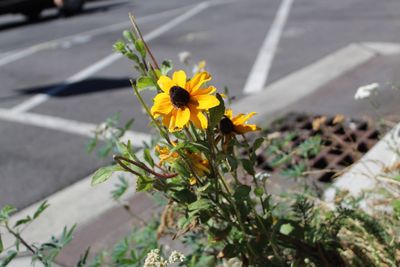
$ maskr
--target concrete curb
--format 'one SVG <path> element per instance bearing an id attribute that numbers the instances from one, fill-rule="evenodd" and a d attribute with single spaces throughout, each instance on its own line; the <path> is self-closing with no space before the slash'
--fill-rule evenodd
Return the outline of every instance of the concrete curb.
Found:
<path id="1" fill-rule="evenodd" d="M 394 148 L 398 148 L 400 144 L 400 122 L 388 133 L 370 150 L 362 158 L 340 177 L 336 178 L 334 184 L 324 192 L 324 199 L 329 203 L 334 203 L 336 193 L 338 190 L 349 192 L 352 196 L 356 196 L 365 191 L 371 190 L 377 186 L 378 182 L 375 178 L 380 176 L 384 167 L 390 166 L 400 160 L 399 155 L 394 150 Z"/>

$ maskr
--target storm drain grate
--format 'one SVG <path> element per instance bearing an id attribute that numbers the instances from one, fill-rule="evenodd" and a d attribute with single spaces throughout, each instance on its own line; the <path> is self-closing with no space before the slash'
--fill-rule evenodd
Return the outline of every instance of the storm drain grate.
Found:
<path id="1" fill-rule="evenodd" d="M 306 161 L 303 156 L 295 155 L 289 161 L 277 166 L 271 163 L 276 162 L 279 155 L 279 150 L 276 154 L 267 153 L 268 147 L 263 147 L 264 151 L 258 155 L 258 167 L 266 171 L 273 173 L 281 173 L 292 169 L 300 162 L 306 162 L 307 177 L 323 182 L 331 182 L 335 174 L 354 163 L 359 159 L 370 149 L 377 143 L 380 133 L 371 121 L 359 119 L 348 119 L 340 115 L 334 116 L 309 115 L 309 114 L 290 113 L 279 120 L 274 122 L 265 134 L 271 136 L 279 136 L 279 139 L 285 140 L 282 148 L 288 153 L 297 148 L 307 140 L 310 140 L 319 136 L 322 144 L 317 152 L 312 155 L 308 155 Z"/>

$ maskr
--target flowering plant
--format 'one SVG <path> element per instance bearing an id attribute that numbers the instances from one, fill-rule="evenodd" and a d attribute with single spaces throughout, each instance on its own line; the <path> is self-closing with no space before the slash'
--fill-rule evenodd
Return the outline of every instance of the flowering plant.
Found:
<path id="1" fill-rule="evenodd" d="M 196 234 L 209 244 L 201 253 L 212 256 L 212 261 L 203 266 L 215 266 L 219 262 L 230 262 L 234 260 L 236 266 L 336 266 L 351 265 L 357 260 L 362 263 L 371 260 L 366 253 L 352 250 L 354 244 L 341 241 L 340 235 L 356 225 L 368 233 L 369 228 L 379 229 L 381 235 L 372 237 L 385 247 L 375 259 L 383 259 L 395 265 L 396 259 L 393 246 L 384 228 L 365 214 L 360 215 L 357 211 L 344 206 L 332 211 L 320 202 L 312 201 L 302 193 L 288 198 L 289 208 L 283 211 L 278 207 L 282 205 L 267 192 L 266 182 L 269 174 L 256 171 L 257 150 L 266 140 L 262 137 L 256 139 L 246 134 L 260 130 L 257 126 L 247 122 L 255 113 L 233 115 L 233 111 L 225 106 L 225 95 L 209 84 L 213 77 L 200 67 L 191 78 L 184 70 L 172 71 L 171 61 L 164 61 L 160 66 L 143 38 L 132 16 L 133 30 L 124 32 L 125 41 L 120 41 L 115 44 L 115 49 L 133 61 L 141 76 L 131 83 L 135 93 L 150 120 L 151 125 L 157 133 L 154 142 L 154 150 L 148 147 L 143 150 L 141 154 L 133 152 L 129 143 L 119 145 L 120 153 L 114 156 L 116 165 L 98 170 L 93 177 L 92 184 L 106 181 L 114 171 L 122 171 L 134 174 L 137 179 L 137 191 L 162 192 L 169 201 L 161 220 L 166 221 L 165 214 L 170 218 L 170 223 L 161 223 L 162 227 L 172 227 L 174 239 L 190 234 Z M 153 102 L 150 107 L 143 99 L 142 92 L 149 89 L 155 91 Z M 202 266 L 192 254 L 187 257 L 186 265 L 191 266 Z M 163 234 L 165 229 L 159 229 L 159 235 Z"/>

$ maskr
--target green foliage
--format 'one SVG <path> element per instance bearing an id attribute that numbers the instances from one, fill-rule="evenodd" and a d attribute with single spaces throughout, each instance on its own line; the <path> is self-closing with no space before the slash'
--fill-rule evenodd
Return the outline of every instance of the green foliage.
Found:
<path id="1" fill-rule="evenodd" d="M 91 182 L 92 185 L 96 185 L 102 183 L 106 181 L 111 177 L 113 173 L 118 171 L 122 171 L 125 169 L 123 169 L 118 165 L 111 165 L 113 166 L 109 166 L 103 167 L 97 170 L 92 177 Z"/>

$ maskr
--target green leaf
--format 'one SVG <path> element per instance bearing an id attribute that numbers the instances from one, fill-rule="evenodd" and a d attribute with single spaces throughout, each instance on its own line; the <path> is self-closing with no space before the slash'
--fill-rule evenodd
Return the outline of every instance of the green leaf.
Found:
<path id="1" fill-rule="evenodd" d="M 122 53 L 120 54 L 125 54 L 126 52 L 126 47 L 124 42 L 122 41 L 117 41 L 113 46 L 113 47 L 116 52 Z"/>
<path id="2" fill-rule="evenodd" d="M 4 249 L 3 240 L 2 242 L 1 232 L 0 235 L 0 255 L 3 251 Z"/>
<path id="3" fill-rule="evenodd" d="M 173 64 L 171 60 L 164 60 L 161 65 L 160 70 L 162 75 L 168 75 L 168 73 L 172 70 L 173 66 Z"/>
<path id="4" fill-rule="evenodd" d="M 49 204 L 48 203 L 46 199 L 44 202 L 42 202 L 35 212 L 33 216 L 33 219 L 35 219 L 39 217 L 41 213 L 42 213 L 51 205 Z"/>
<path id="5" fill-rule="evenodd" d="M 252 161 L 248 159 L 241 159 L 241 162 L 243 167 L 246 171 L 247 173 L 251 175 L 255 175 L 254 165 Z"/>
<path id="6" fill-rule="evenodd" d="M 301 162 L 296 165 L 295 165 L 291 168 L 285 169 L 280 173 L 283 175 L 290 178 L 297 178 L 301 176 L 302 176 L 306 169 L 306 166 L 304 162 Z"/>
<path id="7" fill-rule="evenodd" d="M 219 123 L 224 115 L 225 111 L 225 108 L 224 101 L 220 94 L 217 93 L 216 96 L 220 102 L 220 103 L 218 106 L 214 107 L 209 110 L 210 116 L 209 130 L 210 129 L 214 129 Z"/>
<path id="8" fill-rule="evenodd" d="M 114 172 L 124 170 L 118 165 L 113 165 L 111 166 L 103 167 L 96 171 L 92 177 L 91 184 L 92 186 L 95 185 L 102 183 L 106 181 L 111 177 Z"/>
<path id="9" fill-rule="evenodd" d="M 254 189 L 254 194 L 258 197 L 259 197 L 263 196 L 264 192 L 264 188 L 260 187 L 258 187 Z"/>
<path id="10" fill-rule="evenodd" d="M 259 137 L 261 138 L 256 139 L 253 144 L 253 151 L 255 152 L 262 144 L 265 140 L 263 137 Z"/>
<path id="11" fill-rule="evenodd" d="M 392 204 L 391 202 L 393 209 L 397 215 L 400 215 L 400 199 L 395 199 L 397 200 L 392 201 Z"/>
<path id="12" fill-rule="evenodd" d="M 146 50 L 143 40 L 137 39 L 136 39 L 134 43 L 135 45 L 136 50 L 140 53 L 140 54 L 144 59 L 146 56 Z"/>
<path id="13" fill-rule="evenodd" d="M 246 185 L 240 185 L 236 187 L 234 194 L 234 198 L 237 200 L 244 200 L 248 198 L 249 196 L 250 190 L 251 192 L 251 187 Z"/>
<path id="14" fill-rule="evenodd" d="M 15 223 L 14 227 L 15 227 L 28 223 L 32 221 L 32 218 L 29 216 L 26 217 L 26 218 L 19 220 Z"/>
<path id="15" fill-rule="evenodd" d="M 202 198 L 190 204 L 188 207 L 190 211 L 197 211 L 206 210 L 212 207 L 212 205 L 210 201 L 206 199 Z"/>
<path id="16" fill-rule="evenodd" d="M 0 211 L 0 222 L 7 221 L 12 213 L 16 212 L 18 210 L 11 205 L 5 205 Z"/>
<path id="17" fill-rule="evenodd" d="M 136 183 L 137 183 L 136 187 L 136 191 L 138 192 L 142 191 L 146 191 L 150 190 L 153 186 L 154 180 L 149 177 L 145 176 L 137 176 L 137 180 Z"/>
<path id="18" fill-rule="evenodd" d="M 155 164 L 150 152 L 151 151 L 147 148 L 143 150 L 144 154 L 144 158 L 147 163 L 149 163 L 152 168 L 156 165 Z"/>
<path id="19" fill-rule="evenodd" d="M 0 267 L 5 267 L 17 256 L 17 252 L 15 250 L 11 250 L 10 252 L 9 250 L 5 258 L 1 261 L 0 262 Z"/>
<path id="20" fill-rule="evenodd" d="M 128 41 L 134 43 L 136 39 L 132 31 L 126 30 L 124 30 L 123 33 L 124 38 Z"/>
<path id="21" fill-rule="evenodd" d="M 139 91 L 148 90 L 156 90 L 157 88 L 152 78 L 146 76 L 142 76 L 144 77 L 140 77 L 136 82 L 136 85 Z"/>
<path id="22" fill-rule="evenodd" d="M 285 223 L 287 224 L 282 224 L 279 231 L 280 231 L 281 234 L 288 235 L 294 230 L 294 227 L 289 223 Z"/>
<path id="23" fill-rule="evenodd" d="M 175 192 L 172 194 L 173 198 L 181 202 L 189 204 L 190 203 L 192 203 L 196 201 L 196 195 L 189 190 L 185 188 Z"/>
<path id="24" fill-rule="evenodd" d="M 121 175 L 118 176 L 120 183 L 115 184 L 115 189 L 111 191 L 111 195 L 114 200 L 118 200 L 128 189 L 129 188 L 129 184 L 127 180 Z"/>

